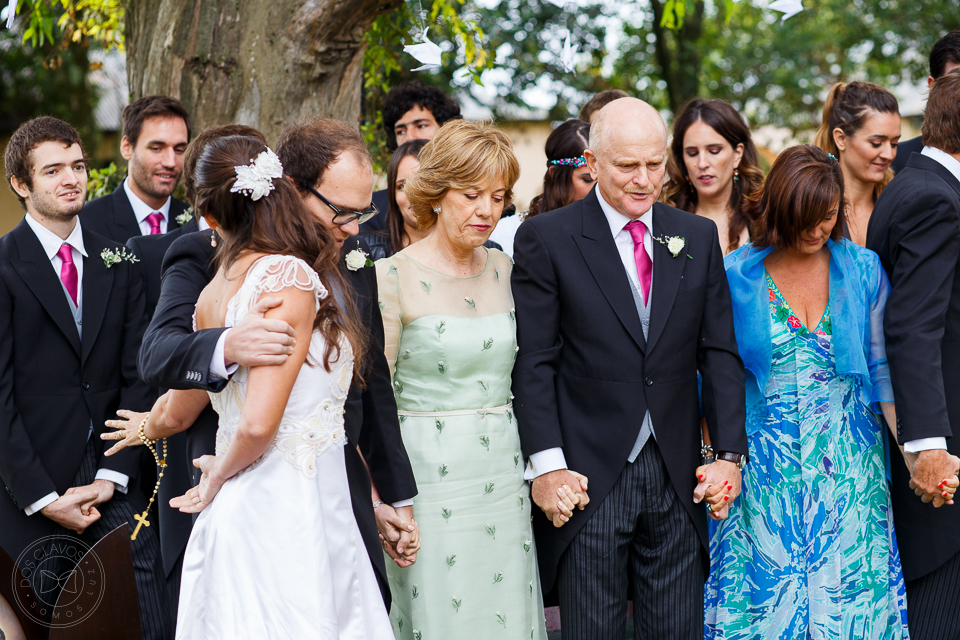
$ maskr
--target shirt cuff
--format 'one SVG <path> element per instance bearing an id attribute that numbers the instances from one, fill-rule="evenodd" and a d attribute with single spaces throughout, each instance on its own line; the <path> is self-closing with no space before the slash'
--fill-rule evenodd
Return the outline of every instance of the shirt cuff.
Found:
<path id="1" fill-rule="evenodd" d="M 228 329 L 219 336 L 209 367 L 209 373 L 211 380 L 225 380 L 230 378 L 240 366 L 236 363 L 226 363 L 225 358 L 225 339 L 230 330 Z"/>
<path id="2" fill-rule="evenodd" d="M 51 492 L 51 493 L 41 498 L 25 508 L 24 511 L 27 516 L 30 516 L 40 511 L 47 506 L 57 500 L 59 496 L 57 492 Z"/>
<path id="3" fill-rule="evenodd" d="M 415 500 L 411 499 L 402 500 L 397 502 L 391 503 L 391 505 L 394 509 L 398 509 L 404 507 L 413 506 Z"/>
<path id="4" fill-rule="evenodd" d="M 530 455 L 529 459 L 524 471 L 523 480 L 532 480 L 539 476 L 556 470 L 568 468 L 565 459 L 561 446 L 548 449 Z"/>
<path id="5" fill-rule="evenodd" d="M 107 480 L 114 483 L 116 485 L 116 489 L 122 493 L 126 494 L 129 481 L 129 477 L 126 475 L 112 470 L 104 469 L 99 469 L 95 476 L 95 480 Z"/>
<path id="6" fill-rule="evenodd" d="M 904 451 L 908 453 L 917 453 L 928 450 L 936 450 L 940 449 L 945 450 L 947 449 L 946 441 L 945 437 L 931 437 L 914 440 L 904 443 Z"/>

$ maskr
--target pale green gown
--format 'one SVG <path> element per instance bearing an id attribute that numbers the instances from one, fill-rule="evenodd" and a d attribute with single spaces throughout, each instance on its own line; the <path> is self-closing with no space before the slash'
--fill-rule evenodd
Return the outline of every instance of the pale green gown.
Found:
<path id="1" fill-rule="evenodd" d="M 393 601 L 390 617 L 398 640 L 434 640 L 466 637 L 540 640 L 546 637 L 531 518 L 530 490 L 522 478 L 524 465 L 515 417 L 512 409 L 511 374 L 517 351 L 515 322 L 510 282 L 511 260 L 500 251 L 490 250 L 482 273 L 459 279 L 425 267 L 402 252 L 376 263 L 388 363 L 391 367 L 404 444 L 413 467 L 419 491 L 413 505 L 422 543 L 415 566 L 401 570 L 388 557 L 387 568 Z"/>

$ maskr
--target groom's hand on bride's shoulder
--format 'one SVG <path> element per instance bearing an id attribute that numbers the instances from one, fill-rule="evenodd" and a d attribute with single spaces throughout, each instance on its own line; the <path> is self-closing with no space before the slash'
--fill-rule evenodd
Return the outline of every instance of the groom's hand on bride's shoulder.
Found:
<path id="1" fill-rule="evenodd" d="M 582 510 L 589 504 L 589 497 L 587 493 L 588 480 L 585 476 L 566 469 L 560 469 L 537 476 L 532 482 L 531 496 L 535 504 L 542 509 L 549 520 L 558 528 L 564 525 L 572 517 L 574 506 Z"/>
<path id="2" fill-rule="evenodd" d="M 282 298 L 266 297 L 259 301 L 238 324 L 227 332 L 224 342 L 224 357 L 227 365 L 236 364 L 246 367 L 282 365 L 293 351 L 295 345 L 294 330 L 287 322 L 277 319 L 267 319 L 263 316 L 270 310 L 282 304 Z"/>

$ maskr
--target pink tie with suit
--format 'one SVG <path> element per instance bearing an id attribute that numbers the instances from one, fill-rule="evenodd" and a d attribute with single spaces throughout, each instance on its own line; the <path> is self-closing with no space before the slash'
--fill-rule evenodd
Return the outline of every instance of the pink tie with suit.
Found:
<path id="1" fill-rule="evenodd" d="M 644 304 L 647 304 L 651 285 L 652 267 L 652 261 L 644 246 L 644 241 L 647 229 L 644 223 L 639 220 L 634 220 L 625 225 L 633 240 L 634 244 L 634 254 L 638 276 L 643 298 Z"/>
<path id="2" fill-rule="evenodd" d="M 57 255 L 62 261 L 60 272 L 60 278 L 67 291 L 76 305 L 78 304 L 78 273 L 73 258 L 71 245 L 64 243 L 59 250 Z"/>
<path id="3" fill-rule="evenodd" d="M 160 224 L 163 219 L 163 214 L 158 212 L 150 213 L 146 218 L 146 220 L 150 226 L 150 235 L 154 235 L 161 234 L 161 228 Z"/>

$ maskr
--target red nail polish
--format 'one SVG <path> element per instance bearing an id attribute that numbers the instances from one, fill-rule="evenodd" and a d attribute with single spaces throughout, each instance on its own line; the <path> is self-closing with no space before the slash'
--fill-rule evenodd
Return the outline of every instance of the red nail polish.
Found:
<path id="1" fill-rule="evenodd" d="M 947 492 L 943 492 L 942 495 L 943 497 L 947 497 L 948 495 L 948 493 Z"/>
<path id="2" fill-rule="evenodd" d="M 726 501 L 729 500 L 729 496 L 724 496 L 724 500 Z"/>
<path id="3" fill-rule="evenodd" d="M 704 475 L 700 475 L 699 474 L 698 478 L 701 482 L 704 478 Z"/>

